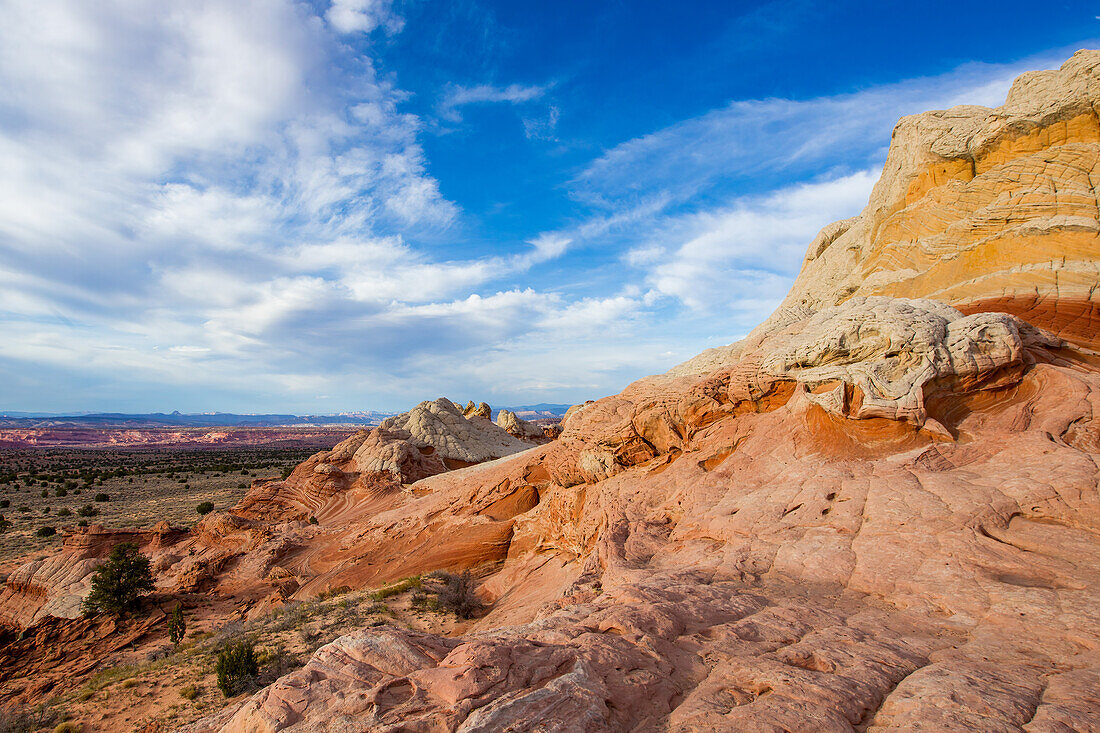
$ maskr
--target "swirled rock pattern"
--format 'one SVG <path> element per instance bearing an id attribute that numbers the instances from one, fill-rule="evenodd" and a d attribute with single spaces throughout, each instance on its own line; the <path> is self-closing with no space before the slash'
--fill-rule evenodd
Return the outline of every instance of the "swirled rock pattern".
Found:
<path id="1" fill-rule="evenodd" d="M 826 227 L 810 246 L 801 273 L 781 309 L 762 327 L 765 332 L 783 324 L 790 317 L 864 295 L 931 298 L 953 305 L 964 312 L 1008 312 L 1071 341 L 1093 347 L 1100 346 L 1100 293 L 1097 289 L 1100 218 L 1098 189 L 1100 157 L 1100 52 L 1079 51 L 1058 70 L 1029 72 L 1018 78 L 1001 108 L 962 106 L 903 118 L 897 125 L 883 172 L 862 214 Z"/>
<path id="2" fill-rule="evenodd" d="M 248 614 L 336 587 L 366 587 L 436 568 L 473 571 L 487 612 L 457 638 L 389 626 L 355 629 L 317 651 L 302 668 L 185 730 L 192 731 L 830 731 L 1083 731 L 1100 729 L 1100 366 L 1089 308 L 1100 285 L 1089 176 L 1100 81 L 1100 53 L 1085 51 L 1056 71 L 1023 76 L 999 110 L 969 107 L 908 118 L 899 126 L 882 179 L 863 215 L 825 228 L 787 302 L 751 336 L 568 412 L 556 441 L 517 453 L 435 436 L 500 428 L 442 399 L 305 461 L 286 481 L 259 482 L 233 512 L 209 517 L 184 539 L 150 551 L 170 583 L 227 597 Z M 1043 307 L 1019 308 L 1026 291 Z M 481 463 L 447 471 L 445 460 Z"/>

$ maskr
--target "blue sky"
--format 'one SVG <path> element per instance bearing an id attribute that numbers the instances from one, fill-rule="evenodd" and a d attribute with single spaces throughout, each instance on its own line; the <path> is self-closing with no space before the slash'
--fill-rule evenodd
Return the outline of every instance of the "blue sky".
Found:
<path id="1" fill-rule="evenodd" d="M 480 2 L 421 0 L 211 0 L 173 4 L 135 0 L 0 0 L 0 410 L 316 412 L 400 408 L 440 395 L 505 404 L 578 401 L 617 392 L 625 383 L 747 334 L 784 296 L 817 229 L 861 210 L 881 167 L 894 123 L 901 115 L 963 103 L 999 105 L 1014 75 L 1033 68 L 1054 68 L 1079 47 L 1096 47 L 1100 24 L 1093 2 L 991 3 Z"/>

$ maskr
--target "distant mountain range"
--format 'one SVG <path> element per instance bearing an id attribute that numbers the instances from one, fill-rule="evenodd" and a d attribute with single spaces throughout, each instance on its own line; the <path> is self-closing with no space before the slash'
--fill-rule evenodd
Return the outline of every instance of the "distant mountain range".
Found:
<path id="1" fill-rule="evenodd" d="M 179 427 L 267 427 L 345 425 L 372 426 L 397 413 L 377 411 L 366 411 L 321 415 L 208 413 L 187 414 L 178 412 L 133 414 L 127 413 L 83 413 L 61 414 L 10 411 L 0 413 L 0 427 L 15 428 L 128 428 L 141 429 Z M 541 403 L 507 408 L 526 420 L 561 418 L 571 405 Z M 494 419 L 500 410 L 493 409 Z"/>

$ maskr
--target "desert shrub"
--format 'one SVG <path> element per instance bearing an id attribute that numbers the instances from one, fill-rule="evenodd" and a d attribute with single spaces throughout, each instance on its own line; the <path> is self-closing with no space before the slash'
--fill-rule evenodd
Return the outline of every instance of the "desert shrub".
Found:
<path id="1" fill-rule="evenodd" d="M 225 697 L 231 697 L 246 690 L 252 684 L 259 672 L 254 646 L 251 641 L 243 640 L 227 646 L 219 653 L 215 669 L 217 676 L 217 685 Z"/>
<path id="2" fill-rule="evenodd" d="M 3 532 L 7 530 L 11 527 L 11 522 L 2 515 L 0 515 L 0 532 Z"/>
<path id="3" fill-rule="evenodd" d="M 97 493 L 94 497 L 94 501 L 99 502 L 108 502 L 110 499 L 109 495 L 105 493 Z"/>
<path id="4" fill-rule="evenodd" d="M 56 532 L 55 528 L 51 526 L 41 526 L 36 532 L 36 536 L 43 538 L 53 536 Z"/>
<path id="5" fill-rule="evenodd" d="M 104 612 L 119 615 L 137 606 L 142 594 L 154 589 L 149 559 L 138 551 L 137 545 L 133 543 L 121 543 L 113 548 L 106 562 L 97 567 L 92 576 L 91 591 L 84 601 L 82 608 L 86 614 Z"/>
<path id="6" fill-rule="evenodd" d="M 57 487 L 54 492 L 56 497 L 63 497 L 67 496 L 67 490 L 63 488 Z"/>
<path id="7" fill-rule="evenodd" d="M 77 512 L 79 516 L 84 517 L 90 517 L 98 515 L 99 511 L 97 508 L 90 504 L 86 504 L 80 508 Z"/>
<path id="8" fill-rule="evenodd" d="M 67 508 L 62 507 L 57 513 L 57 516 L 62 517 L 66 517 L 71 516 L 72 512 Z"/>
<path id="9" fill-rule="evenodd" d="M 82 519 L 78 521 L 77 526 L 80 527 L 87 527 L 89 524 L 88 520 L 84 519 Z"/>
<path id="10" fill-rule="evenodd" d="M 14 706 L 0 711 L 0 731 L 15 733 L 32 733 L 51 726 L 56 722 L 58 716 L 56 710 L 43 704 L 33 707 Z"/>
<path id="11" fill-rule="evenodd" d="M 214 506 L 213 502 L 209 501 L 205 501 L 198 504 L 196 508 L 197 513 L 201 515 L 205 515 L 214 510 Z"/>
<path id="12" fill-rule="evenodd" d="M 46 498 L 50 495 L 48 489 L 43 489 L 40 493 L 41 498 Z"/>
<path id="13" fill-rule="evenodd" d="M 27 506 L 23 505 L 18 507 L 18 511 L 21 512 L 29 512 L 30 510 L 31 509 Z"/>
<path id="14" fill-rule="evenodd" d="M 178 693 L 186 700 L 193 700 L 197 698 L 201 690 L 196 684 L 189 684 L 182 687 Z"/>
<path id="15" fill-rule="evenodd" d="M 408 577 L 390 585 L 378 589 L 369 595 L 374 601 L 381 601 L 389 597 L 406 591 L 415 588 L 420 588 L 422 585 L 422 577 L 419 575 Z"/>
<path id="16" fill-rule="evenodd" d="M 482 609 L 483 605 L 476 594 L 476 584 L 468 572 L 459 574 L 437 572 L 434 576 L 443 582 L 443 587 L 437 592 L 437 600 L 441 608 L 451 611 L 461 618 L 466 619 L 471 618 Z"/>
<path id="17" fill-rule="evenodd" d="M 394 612 L 382 601 L 375 601 L 364 610 L 368 614 L 374 614 L 388 616 L 394 616 Z"/>
<path id="18" fill-rule="evenodd" d="M 10 500 L 6 499 L 2 500 L 0 500 L 0 508 L 8 508 L 10 505 Z"/>
<path id="19" fill-rule="evenodd" d="M 181 642 L 185 635 L 186 629 L 186 624 L 181 605 L 178 602 L 175 608 L 168 620 L 167 628 L 169 637 L 173 644 L 177 645 Z"/>
<path id="20" fill-rule="evenodd" d="M 51 510 L 52 509 L 48 506 L 44 506 L 42 509 L 42 513 L 45 514 L 49 514 Z"/>
<path id="21" fill-rule="evenodd" d="M 421 587 L 413 590 L 410 596 L 410 603 L 413 608 L 424 610 L 436 610 L 438 607 L 438 602 L 436 598 Z"/>
<path id="22" fill-rule="evenodd" d="M 81 733 L 82 728 L 80 724 L 72 721 L 67 721 L 59 724 L 53 729 L 52 733 Z"/>
<path id="23" fill-rule="evenodd" d="M 311 515 L 309 518 L 309 523 L 313 525 L 316 525 L 320 523 L 316 517 Z"/>

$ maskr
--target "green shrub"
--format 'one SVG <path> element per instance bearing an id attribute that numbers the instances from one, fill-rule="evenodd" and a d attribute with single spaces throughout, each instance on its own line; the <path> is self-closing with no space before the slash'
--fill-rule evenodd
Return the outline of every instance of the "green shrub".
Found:
<path id="1" fill-rule="evenodd" d="M 87 504 L 78 509 L 78 515 L 82 517 L 90 517 L 98 515 L 99 511 L 97 508 L 90 504 Z"/>
<path id="2" fill-rule="evenodd" d="M 209 501 L 204 501 L 197 505 L 196 509 L 197 513 L 201 515 L 205 515 L 209 513 L 214 510 L 214 506 L 213 502 Z"/>
<path id="3" fill-rule="evenodd" d="M 48 489 L 43 489 L 40 493 L 41 498 L 46 498 L 50 495 Z"/>
<path id="4" fill-rule="evenodd" d="M 65 488 L 57 487 L 54 492 L 56 497 L 63 497 L 67 496 L 67 491 Z"/>
<path id="5" fill-rule="evenodd" d="M 420 575 L 405 578 L 387 586 L 382 587 L 370 594 L 371 599 L 375 601 L 381 601 L 389 597 L 406 591 L 415 588 L 420 588 L 422 585 L 422 579 Z"/>
<path id="6" fill-rule="evenodd" d="M 108 502 L 110 499 L 109 495 L 105 493 L 97 493 L 94 497 L 94 501 L 99 502 Z"/>
<path id="7" fill-rule="evenodd" d="M 227 645 L 221 652 L 216 663 L 217 685 L 225 697 L 231 697 L 249 688 L 254 681 L 259 671 L 254 646 L 248 639 Z"/>
<path id="8" fill-rule="evenodd" d="M 0 508 L 8 508 L 10 505 L 10 500 L 6 499 L 2 499 L 4 500 L 0 500 Z"/>
<path id="9" fill-rule="evenodd" d="M 182 697 L 187 700 L 193 700 L 197 698 L 200 692 L 200 688 L 193 684 L 189 684 L 182 687 L 179 692 Z"/>
<path id="10" fill-rule="evenodd" d="M 309 524 L 314 525 L 320 524 L 319 523 L 318 519 L 314 516 L 311 515 L 309 518 Z"/>
<path id="11" fill-rule="evenodd" d="M 57 513 L 57 516 L 62 517 L 66 517 L 71 516 L 72 512 L 67 508 L 62 507 Z"/>
<path id="12" fill-rule="evenodd" d="M 141 595 L 154 589 L 149 559 L 138 551 L 137 545 L 133 543 L 121 543 L 113 548 L 106 562 L 97 567 L 92 576 L 91 591 L 84 601 L 82 607 L 85 614 L 104 612 L 120 615 L 138 605 Z"/>
<path id="13" fill-rule="evenodd" d="M 168 620 L 168 635 L 173 644 L 178 646 L 184 637 L 186 630 L 186 624 L 181 605 L 178 602 L 175 608 Z"/>
<path id="14" fill-rule="evenodd" d="M 437 598 L 440 607 L 452 611 L 461 618 L 466 619 L 471 618 L 482 609 L 483 605 L 476 594 L 476 585 L 468 571 L 460 575 L 438 572 L 433 575 L 443 581 L 443 587 L 438 591 Z"/>
<path id="15" fill-rule="evenodd" d="M 41 526 L 36 532 L 36 536 L 43 538 L 53 536 L 56 532 L 55 528 L 50 526 Z"/>

